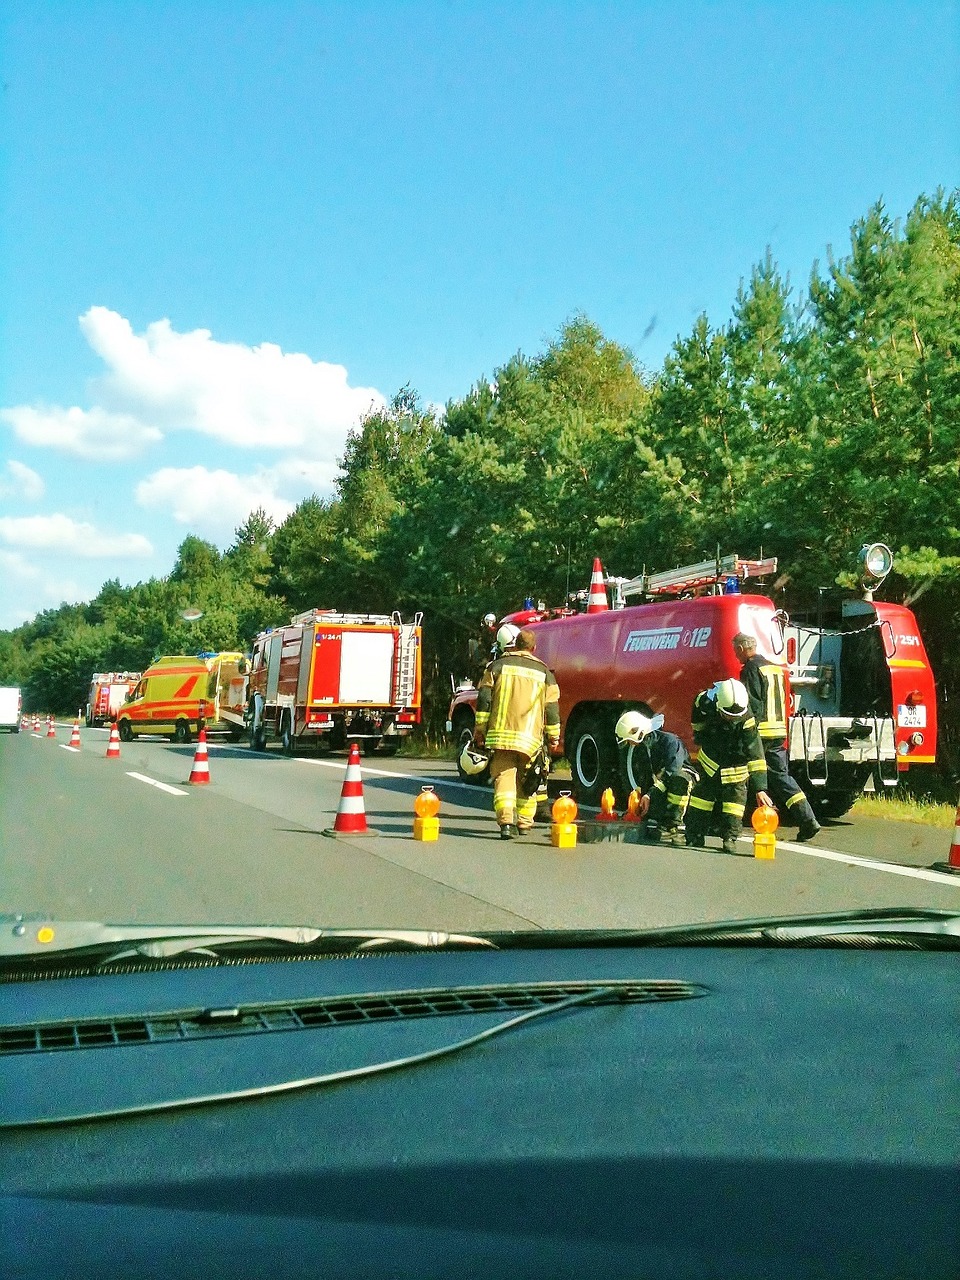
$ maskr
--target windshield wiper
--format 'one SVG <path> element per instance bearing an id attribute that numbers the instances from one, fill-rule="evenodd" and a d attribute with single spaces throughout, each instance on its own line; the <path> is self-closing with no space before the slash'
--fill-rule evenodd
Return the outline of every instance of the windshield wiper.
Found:
<path id="1" fill-rule="evenodd" d="M 900 908 L 860 909 L 818 914 L 719 921 L 632 930 L 585 929 L 490 935 L 502 949 L 541 948 L 724 946 L 742 945 L 765 946 L 838 945 L 858 946 L 911 945 L 921 949 L 960 949 L 960 916 L 948 909 Z"/>
<path id="2" fill-rule="evenodd" d="M 46 917 L 0 916 L 0 961 L 32 959 L 48 956 L 77 956 L 103 965 L 136 958 L 162 961 L 187 953 L 217 957 L 224 950 L 258 949 L 328 953 L 333 950 L 363 953 L 391 949 L 443 949 L 496 948 L 497 943 L 485 937 L 437 930 L 378 928 L 321 928 L 309 926 L 173 926 L 155 925 L 121 926 L 98 922 L 52 921 Z"/>

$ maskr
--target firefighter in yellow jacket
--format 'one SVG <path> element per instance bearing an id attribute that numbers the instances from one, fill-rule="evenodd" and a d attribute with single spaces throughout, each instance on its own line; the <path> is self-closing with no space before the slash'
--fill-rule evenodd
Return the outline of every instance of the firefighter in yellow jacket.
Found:
<path id="1" fill-rule="evenodd" d="M 496 634 L 501 656 L 488 665 L 479 683 L 476 711 L 475 744 L 491 750 L 490 774 L 494 784 L 494 810 L 502 839 L 512 839 L 533 827 L 537 795 L 522 795 L 523 778 L 532 761 L 543 750 L 545 738 L 552 755 L 558 752 L 560 735 L 559 688 L 552 672 L 534 654 L 535 636 L 533 631 L 505 623 Z"/>

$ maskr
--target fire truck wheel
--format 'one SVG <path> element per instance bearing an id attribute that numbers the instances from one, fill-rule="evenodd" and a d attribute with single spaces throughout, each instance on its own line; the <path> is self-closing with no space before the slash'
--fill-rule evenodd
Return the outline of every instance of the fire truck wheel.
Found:
<path id="1" fill-rule="evenodd" d="M 832 819 L 839 818 L 848 812 L 862 793 L 862 787 L 843 790 L 829 790 L 821 797 L 814 794 L 812 803 L 817 816 Z M 811 798 L 810 793 L 813 789 L 807 791 L 808 798 Z"/>
<path id="2" fill-rule="evenodd" d="M 578 719 L 565 736 L 567 757 L 570 762 L 574 793 L 580 803 L 592 805 L 599 804 L 601 794 L 606 787 L 615 786 L 617 761 L 613 728 L 599 714 L 590 714 Z"/>
<path id="3" fill-rule="evenodd" d="M 118 730 L 120 739 L 124 742 L 128 742 L 132 741 L 134 736 L 132 730 L 130 722 L 127 718 L 119 721 Z"/>
<path id="4" fill-rule="evenodd" d="M 399 750 L 401 743 L 401 737 L 392 735 L 380 739 L 377 749 L 377 754 L 384 757 L 391 757 L 396 755 Z"/>
<path id="5" fill-rule="evenodd" d="M 288 756 L 293 756 L 296 741 L 292 729 L 290 713 L 285 711 L 282 716 L 280 734 L 281 751 Z"/>
<path id="6" fill-rule="evenodd" d="M 181 719 L 177 721 L 172 737 L 172 741 L 181 744 L 188 744 L 191 740 L 191 732 L 189 722 Z"/>

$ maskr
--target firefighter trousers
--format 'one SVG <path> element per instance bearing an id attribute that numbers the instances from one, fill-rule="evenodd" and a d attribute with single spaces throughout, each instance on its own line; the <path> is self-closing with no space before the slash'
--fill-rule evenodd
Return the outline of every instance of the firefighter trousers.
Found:
<path id="1" fill-rule="evenodd" d="M 666 774 L 655 778 L 649 793 L 650 803 L 647 818 L 648 825 L 666 833 L 675 831 L 683 820 L 692 787 L 698 778 L 692 769 L 683 769 L 671 774 Z"/>
<path id="2" fill-rule="evenodd" d="M 741 834 L 747 795 L 747 781 L 724 781 L 722 771 L 718 769 L 716 773 L 703 776 L 692 788 L 686 813 L 685 830 L 688 844 L 700 841 L 707 835 L 711 827 L 713 814 L 718 805 L 720 809 L 719 827 L 722 840 L 734 839 Z"/>
<path id="3" fill-rule="evenodd" d="M 786 813 L 788 820 L 804 827 L 816 824 L 816 817 L 808 799 L 798 784 L 789 774 L 789 762 L 786 749 L 783 745 L 771 746 L 765 740 L 764 747 L 768 781 L 767 791 L 777 807 Z"/>
<path id="4" fill-rule="evenodd" d="M 494 785 L 493 806 L 498 825 L 516 825 L 522 830 L 533 828 L 537 805 L 537 794 L 528 797 L 519 794 L 518 784 L 529 763 L 529 756 L 517 751 L 493 749 L 490 765 L 490 774 Z"/>

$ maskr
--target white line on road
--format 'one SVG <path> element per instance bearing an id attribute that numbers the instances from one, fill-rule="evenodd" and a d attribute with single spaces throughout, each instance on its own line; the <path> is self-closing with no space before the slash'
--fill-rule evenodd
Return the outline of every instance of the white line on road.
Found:
<path id="1" fill-rule="evenodd" d="M 810 856 L 839 862 L 907 877 L 928 880 L 960 888 L 960 877 L 921 868 L 872 860 L 829 849 L 802 845 L 786 841 L 777 841 L 777 847 Z"/>
<path id="2" fill-rule="evenodd" d="M 170 794 L 184 796 L 189 793 L 172 786 L 136 772 L 127 771 L 127 775 Z"/>
<path id="3" fill-rule="evenodd" d="M 62 749 L 76 753 L 79 753 L 80 748 L 74 747 L 63 743 L 58 744 Z"/>
<path id="4" fill-rule="evenodd" d="M 457 778 L 427 776 L 373 768 L 361 763 L 361 774 L 371 775 L 417 782 L 424 784 L 464 788 L 472 792 L 477 793 L 483 790 L 472 784 L 463 782 Z M 332 761 L 303 757 L 293 757 L 299 763 L 338 769 L 345 773 L 346 761 Z"/>

